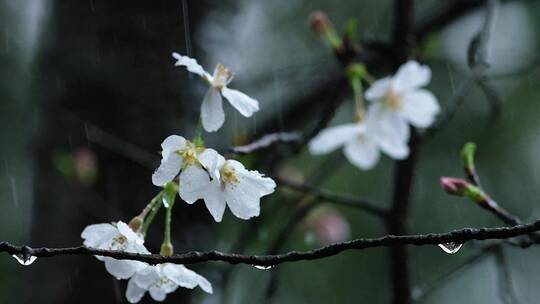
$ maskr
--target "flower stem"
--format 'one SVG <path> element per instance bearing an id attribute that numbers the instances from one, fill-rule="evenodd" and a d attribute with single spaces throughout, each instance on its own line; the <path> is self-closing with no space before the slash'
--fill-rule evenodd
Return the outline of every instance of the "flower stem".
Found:
<path id="1" fill-rule="evenodd" d="M 193 144 L 194 143 L 196 147 L 202 147 L 204 146 L 204 142 L 202 138 L 202 120 L 199 118 L 197 126 L 195 132 L 195 136 L 193 140 Z"/>
<path id="2" fill-rule="evenodd" d="M 170 182 L 164 189 L 163 200 L 166 201 L 166 209 L 165 220 L 164 235 L 163 244 L 162 242 L 160 254 L 164 256 L 168 256 L 172 255 L 173 251 L 173 247 L 171 241 L 171 229 L 172 215 L 172 211 L 176 197 L 177 189 L 176 185 L 172 185 Z"/>
<path id="3" fill-rule="evenodd" d="M 365 108 L 363 94 L 363 89 L 361 79 L 356 77 L 354 77 L 350 79 L 350 81 L 353 91 L 356 110 L 356 117 L 359 121 L 363 119 Z"/>
<path id="4" fill-rule="evenodd" d="M 147 212 L 146 210 L 147 215 L 143 222 L 141 230 L 141 234 L 145 235 L 149 227 L 153 221 L 156 215 L 161 207 L 162 203 L 162 196 L 164 195 L 164 191 L 161 191 L 151 201 L 143 211 L 143 214 L 149 205 L 150 207 Z"/>

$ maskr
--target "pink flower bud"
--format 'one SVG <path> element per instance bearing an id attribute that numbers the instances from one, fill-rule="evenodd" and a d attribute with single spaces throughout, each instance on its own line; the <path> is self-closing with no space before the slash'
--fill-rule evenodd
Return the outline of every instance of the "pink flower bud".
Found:
<path id="1" fill-rule="evenodd" d="M 311 14 L 309 18 L 309 24 L 312 31 L 321 36 L 324 34 L 330 25 L 330 21 L 325 13 L 321 11 L 316 11 Z"/>
<path id="2" fill-rule="evenodd" d="M 471 185 L 465 180 L 460 178 L 446 177 L 441 177 L 440 182 L 441 188 L 446 192 L 451 195 L 463 196 L 467 190 Z"/>

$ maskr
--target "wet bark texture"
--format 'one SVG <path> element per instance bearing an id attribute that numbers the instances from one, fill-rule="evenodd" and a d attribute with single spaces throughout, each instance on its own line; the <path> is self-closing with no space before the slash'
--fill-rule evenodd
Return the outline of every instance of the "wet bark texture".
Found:
<path id="1" fill-rule="evenodd" d="M 35 86 L 41 109 L 39 127 L 35 136 L 35 201 L 33 212 L 31 243 L 37 246 L 65 246 L 81 244 L 80 232 L 88 224 L 121 220 L 129 222 L 159 190 L 151 184 L 151 169 L 135 162 L 105 141 L 88 139 L 89 129 L 93 124 L 119 140 L 115 144 L 128 151 L 130 147 L 121 142 L 128 142 L 151 152 L 153 163 L 157 166 L 160 141 L 173 132 L 181 132 L 195 125 L 198 110 L 186 85 L 187 73 L 173 67 L 172 51 L 185 52 L 184 25 L 182 14 L 182 2 L 177 0 L 145 1 L 138 0 L 122 1 L 97 0 L 77 1 L 50 1 L 48 22 L 43 31 L 35 78 Z M 38 261 L 25 278 L 17 298 L 23 297 L 25 303 L 87 303 L 124 302 L 125 281 L 117 281 L 107 274 L 102 262 L 84 257 L 71 257 L 61 261 L 54 259 Z M 204 222 L 208 220 L 200 206 L 191 208 L 176 207 L 174 236 L 176 249 L 203 249 L 206 232 Z M 96 154 L 98 162 L 98 176 L 95 183 L 89 186 L 67 179 L 60 173 L 54 160 L 60 154 L 74 154 L 80 147 L 88 148 Z M 188 4 L 192 30 L 197 28 L 196 21 L 202 19 L 206 1 L 193 1 Z M 161 213 L 151 229 L 149 249 L 154 252 L 158 251 L 162 230 Z M 185 302 L 191 294 L 180 291 L 170 295 L 168 301 Z"/>

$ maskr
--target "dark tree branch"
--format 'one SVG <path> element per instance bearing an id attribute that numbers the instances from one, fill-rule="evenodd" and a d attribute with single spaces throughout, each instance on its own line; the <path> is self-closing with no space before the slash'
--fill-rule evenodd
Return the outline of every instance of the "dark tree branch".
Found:
<path id="1" fill-rule="evenodd" d="M 540 219 L 531 223 L 510 227 L 484 228 L 477 229 L 469 228 L 443 233 L 435 233 L 415 235 L 403 235 L 399 236 L 389 235 L 378 238 L 362 238 L 335 244 L 308 251 L 293 251 L 281 254 L 269 255 L 246 255 L 213 251 L 203 252 L 195 251 L 169 256 L 163 256 L 155 254 L 139 254 L 90 248 L 83 246 L 64 248 L 33 248 L 26 246 L 15 246 L 7 242 L 0 242 L 0 251 L 13 255 L 20 255 L 27 258 L 33 256 L 41 258 L 70 255 L 92 255 L 105 256 L 120 259 L 136 260 L 153 264 L 166 263 L 190 264 L 214 261 L 220 261 L 235 264 L 245 264 L 265 266 L 272 266 L 288 262 L 316 260 L 336 255 L 346 250 L 361 250 L 380 247 L 393 247 L 409 245 L 419 246 L 453 242 L 464 243 L 473 240 L 485 240 L 508 239 L 529 234 L 540 230 Z"/>
<path id="2" fill-rule="evenodd" d="M 414 128 L 411 128 L 411 137 L 409 141 L 410 154 L 407 159 L 396 162 L 393 183 L 393 190 L 391 201 L 391 207 L 386 224 L 388 233 L 392 235 L 405 235 L 408 231 L 407 224 L 410 205 L 412 184 L 413 184 L 417 155 L 420 143 L 420 139 Z M 414 11 L 414 0 L 394 0 L 394 16 L 392 44 L 395 51 L 393 58 L 394 70 L 398 69 L 400 65 L 407 61 L 412 54 L 415 46 Z M 411 288 L 409 270 L 408 252 L 406 247 L 402 245 L 398 245 L 390 248 L 389 260 L 391 274 L 392 296 L 392 302 L 395 304 L 407 304 L 411 302 Z"/>
<path id="3" fill-rule="evenodd" d="M 346 206 L 359 209 L 368 213 L 381 217 L 387 217 L 388 212 L 385 208 L 381 207 L 381 203 L 374 202 L 356 198 L 351 196 L 339 194 L 324 190 L 306 183 L 299 183 L 283 179 L 278 177 L 279 178 L 274 178 L 279 185 L 293 189 L 293 190 L 308 194 L 320 200 L 329 202 L 334 204 Z"/>

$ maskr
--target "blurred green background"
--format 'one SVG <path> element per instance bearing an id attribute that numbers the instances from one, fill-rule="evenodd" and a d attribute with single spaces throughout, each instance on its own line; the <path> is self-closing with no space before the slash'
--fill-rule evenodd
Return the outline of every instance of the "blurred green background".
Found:
<path id="1" fill-rule="evenodd" d="M 277 120 L 286 131 L 293 122 L 280 119 L 285 104 L 309 93 L 340 68 L 331 53 L 309 30 L 306 19 L 313 10 L 324 10 L 339 30 L 353 17 L 359 23 L 359 39 L 387 40 L 391 29 L 392 1 L 261 1 L 157 1 L 153 4 L 122 1 L 117 5 L 98 0 L 76 1 L 66 6 L 59 1 L 25 0 L 1 0 L 0 5 L 0 160 L 0 239 L 23 245 L 34 239 L 31 228 L 42 230 L 48 227 L 35 223 L 36 184 L 43 182 L 36 145 L 49 101 L 49 87 L 43 85 L 55 63 L 47 62 L 62 45 L 62 30 L 81 19 L 90 24 L 128 16 L 136 10 L 138 18 L 126 19 L 125 24 L 138 23 L 127 36 L 133 41 L 144 34 L 144 46 L 123 45 L 123 33 L 119 31 L 119 43 L 107 42 L 110 53 L 115 47 L 149 61 L 143 63 L 112 60 L 89 64 L 97 54 L 82 48 L 67 48 L 64 52 L 81 59 L 81 70 L 91 68 L 97 79 L 126 76 L 119 91 L 147 90 L 148 96 L 137 101 L 122 97 L 114 103 L 121 106 L 115 124 L 122 125 L 122 113 L 139 123 L 138 129 L 144 136 L 130 134 L 130 130 L 113 132 L 115 137 L 155 154 L 162 139 L 169 134 L 193 135 L 203 88 L 200 82 L 172 68 L 171 50 L 192 54 L 207 68 L 220 61 L 235 71 L 234 86 L 261 101 L 261 111 L 252 119 L 245 119 L 227 107 L 227 120 L 220 132 L 205 135 L 207 145 L 226 149 L 238 133 L 255 134 L 258 126 L 269 120 Z M 409 223 L 414 233 L 442 232 L 465 227 L 492 227 L 502 225 L 497 219 L 469 202 L 445 194 L 438 186 L 439 176 L 462 176 L 459 152 L 465 141 L 478 143 L 477 163 L 484 187 L 500 204 L 527 222 L 540 216 L 536 200 L 540 178 L 539 73 L 537 69 L 540 7 L 537 1 L 504 1 L 497 9 L 497 20 L 489 43 L 490 81 L 503 103 L 500 118 L 491 118 L 486 97 L 478 87 L 472 90 L 458 114 L 444 130 L 422 147 L 414 187 L 412 211 Z M 270 270 L 261 270 L 245 265 L 229 266 L 215 262 L 194 267 L 214 283 L 215 295 L 207 296 L 199 291 L 183 293 L 181 300 L 192 303 L 263 303 L 272 272 L 278 277 L 274 303 L 389 303 L 391 296 L 387 250 L 383 248 L 348 252 L 322 260 L 284 264 Z M 263 253 L 295 210 L 294 203 L 302 200 L 298 193 L 280 191 L 264 199 L 261 218 L 248 222 L 234 218 L 227 210 L 223 224 L 214 223 L 204 211 L 188 217 L 197 219 L 197 226 L 183 224 L 177 248 L 231 250 L 238 239 L 248 234 L 247 253 Z M 122 303 L 125 286 L 114 283 L 99 263 L 87 257 L 74 258 L 71 269 L 60 268 L 63 258 L 39 259 L 33 266 L 23 267 L 5 254 L 0 258 L 0 303 L 38 303 L 21 297 L 21 293 L 40 295 L 49 285 L 28 280 L 35 266 L 57 269 L 62 280 L 53 285 L 66 295 L 59 299 L 39 295 L 40 303 L 56 303 L 76 299 L 81 289 L 93 290 L 91 285 L 82 285 L 78 278 L 91 275 L 76 267 L 83 260 L 96 269 L 90 274 L 109 288 L 93 291 L 93 301 Z M 329 170 L 320 187 L 333 191 L 376 200 L 386 207 L 390 198 L 393 162 L 386 157 L 370 172 L 362 172 L 335 155 L 315 158 L 304 151 L 279 168 L 290 177 L 310 177 L 324 162 Z M 422 60 L 433 68 L 433 79 L 429 87 L 444 106 L 467 76 L 466 56 L 468 43 L 483 21 L 482 11 L 477 10 L 430 37 L 421 49 Z M 502 303 L 498 263 L 494 257 L 488 257 L 456 273 L 420 299 L 419 303 Z M 320 237 L 311 221 L 316 216 L 335 215 L 338 221 L 325 224 L 348 228 L 340 235 L 347 238 L 376 237 L 386 233 L 381 221 L 359 210 L 323 204 L 292 232 L 282 250 L 306 250 L 320 246 Z M 435 246 L 409 247 L 414 296 L 419 295 L 426 285 L 461 264 L 478 251 L 478 244 L 468 243 L 456 255 L 448 255 Z M 538 303 L 539 249 L 534 247 L 526 250 L 508 248 L 504 249 L 515 291 L 521 303 Z M 450 1 L 417 0 L 416 17 L 429 16 Z M 122 220 L 127 220 L 154 195 L 150 184 L 130 205 Z M 121 71 L 124 66 L 137 66 L 138 77 L 164 84 L 142 88 Z M 67 39 L 94 46 L 99 29 L 91 29 Z M 352 100 L 341 107 L 331 124 L 350 121 Z M 65 246 L 78 245 L 61 240 L 78 240 L 80 230 L 68 228 L 56 238 Z M 76 223 L 81 228 L 93 222 L 118 220 L 105 211 L 95 218 Z M 84 139 L 72 145 L 70 137 L 57 150 L 69 156 Z M 69 92 L 67 105 L 82 113 L 92 100 L 77 109 L 78 101 Z M 108 132 L 107 122 L 94 115 L 91 122 Z M 92 207 L 103 211 L 110 207 L 99 205 L 122 197 L 107 198 Z M 132 191 L 126 184 L 118 183 L 115 194 Z M 184 214 L 193 206 L 178 204 L 175 213 Z M 89 94 L 82 75 L 78 88 L 82 95 Z M 144 112 L 156 102 L 160 99 L 166 106 Z M 151 169 L 144 168 L 140 174 L 150 182 Z M 164 65 L 146 73 L 146 68 L 155 62 Z M 231 271 L 225 283 L 221 281 L 221 271 Z M 100 57 L 107 58 L 107 51 L 96 45 Z M 108 111 L 106 100 L 99 100 L 102 112 Z M 146 22 L 144 16 L 149 5 L 153 14 Z M 47 158 L 57 170 L 62 166 L 51 157 Z M 157 44 L 160 51 L 146 53 Z M 159 244 L 159 234 L 153 242 Z"/>

